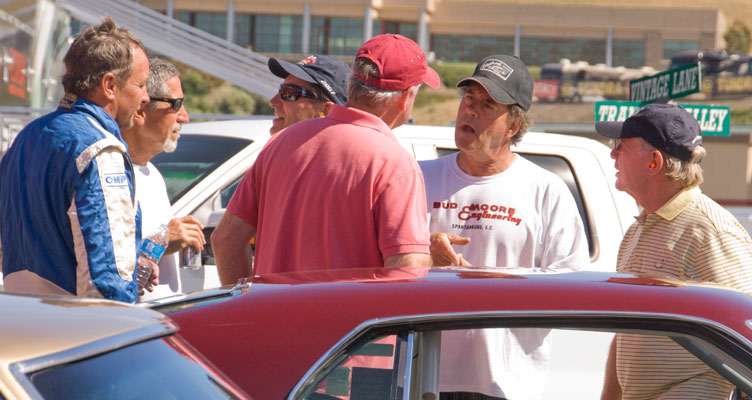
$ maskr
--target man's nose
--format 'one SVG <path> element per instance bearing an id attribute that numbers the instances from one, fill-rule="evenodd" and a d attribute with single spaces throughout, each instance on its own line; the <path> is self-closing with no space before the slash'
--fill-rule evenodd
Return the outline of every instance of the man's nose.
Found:
<path id="1" fill-rule="evenodd" d="M 177 115 L 177 122 L 184 123 L 190 122 L 189 121 L 189 116 L 186 109 L 184 105 L 182 105 Z"/>
<path id="2" fill-rule="evenodd" d="M 281 98 L 279 93 L 276 93 L 269 101 L 269 105 L 273 107 L 281 103 Z"/>
<path id="3" fill-rule="evenodd" d="M 149 103 L 150 99 L 146 86 L 145 85 L 142 89 L 142 94 L 141 103 L 144 104 Z"/>
<path id="4" fill-rule="evenodd" d="M 475 102 L 471 100 L 465 100 L 465 112 L 469 114 L 473 117 L 477 117 L 478 113 L 477 110 L 477 106 L 478 102 Z"/>

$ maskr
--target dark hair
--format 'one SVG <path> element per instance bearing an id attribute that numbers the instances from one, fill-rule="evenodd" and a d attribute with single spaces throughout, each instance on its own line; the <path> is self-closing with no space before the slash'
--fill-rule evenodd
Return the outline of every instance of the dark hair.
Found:
<path id="1" fill-rule="evenodd" d="M 64 58 L 66 72 L 62 80 L 65 91 L 82 97 L 86 97 L 99 84 L 106 73 L 113 73 L 122 86 L 131 75 L 133 63 L 133 48 L 145 50 L 141 41 L 126 28 L 118 28 L 110 16 L 106 16 L 101 24 L 95 27 L 89 26 L 74 40 Z"/>

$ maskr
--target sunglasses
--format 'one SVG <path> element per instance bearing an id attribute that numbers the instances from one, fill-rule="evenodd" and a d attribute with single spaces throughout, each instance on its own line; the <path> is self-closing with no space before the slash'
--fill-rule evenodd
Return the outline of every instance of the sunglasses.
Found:
<path id="1" fill-rule="evenodd" d="M 293 102 L 297 101 L 300 97 L 304 97 L 318 100 L 318 98 L 314 92 L 293 84 L 286 84 L 284 83 L 280 85 L 279 91 L 280 97 L 283 101 L 289 102 Z"/>
<path id="2" fill-rule="evenodd" d="M 155 101 L 166 102 L 171 104 L 171 108 L 175 111 L 179 111 L 183 105 L 184 99 L 185 98 L 168 98 L 150 97 L 150 101 Z"/>

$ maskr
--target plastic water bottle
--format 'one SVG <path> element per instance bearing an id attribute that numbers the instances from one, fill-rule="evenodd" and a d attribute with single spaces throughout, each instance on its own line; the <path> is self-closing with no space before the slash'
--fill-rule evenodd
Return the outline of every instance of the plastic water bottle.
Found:
<path id="1" fill-rule="evenodd" d="M 140 256 L 144 257 L 156 263 L 158 263 L 166 249 L 168 242 L 168 235 L 169 229 L 166 224 L 161 224 L 158 230 L 152 235 L 144 239 L 139 252 Z M 137 269 L 137 281 L 139 290 L 143 289 L 149 281 L 152 274 L 152 267 L 149 265 L 144 265 L 138 264 Z"/>

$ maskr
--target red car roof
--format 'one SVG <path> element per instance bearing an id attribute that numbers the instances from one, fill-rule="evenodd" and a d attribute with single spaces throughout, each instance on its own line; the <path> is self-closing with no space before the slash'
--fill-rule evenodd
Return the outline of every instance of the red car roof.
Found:
<path id="1" fill-rule="evenodd" d="M 214 305 L 181 311 L 169 316 L 180 326 L 180 334 L 252 396 L 261 399 L 283 397 L 323 354 L 365 321 L 433 315 L 470 313 L 479 314 L 501 312 L 520 315 L 636 315 L 655 314 L 685 316 L 698 321 L 713 321 L 732 329 L 752 342 L 752 331 L 745 326 L 745 321 L 752 318 L 752 297 L 734 290 L 689 284 L 672 279 L 635 277 L 629 275 L 586 272 L 559 274 L 513 275 L 490 269 L 443 269 L 408 268 L 404 269 L 366 269 L 265 275 L 254 279 L 247 293 Z"/>

